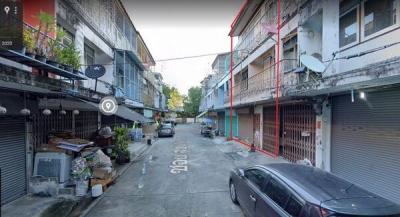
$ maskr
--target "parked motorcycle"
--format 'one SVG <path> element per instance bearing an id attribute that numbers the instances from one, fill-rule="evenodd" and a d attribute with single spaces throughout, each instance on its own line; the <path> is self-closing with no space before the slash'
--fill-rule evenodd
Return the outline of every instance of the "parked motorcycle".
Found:
<path id="1" fill-rule="evenodd" d="M 213 127 L 209 125 L 204 125 L 203 127 L 202 125 L 201 131 L 201 135 L 206 136 L 204 137 L 214 138 L 216 134 L 217 133 L 215 129 L 211 128 Z"/>

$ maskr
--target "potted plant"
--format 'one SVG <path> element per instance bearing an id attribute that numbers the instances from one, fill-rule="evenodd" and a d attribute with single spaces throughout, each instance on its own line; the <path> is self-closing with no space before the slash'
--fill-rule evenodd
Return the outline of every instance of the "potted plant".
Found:
<path id="1" fill-rule="evenodd" d="M 66 47 L 61 50 L 59 56 L 61 64 L 62 63 L 65 70 L 72 72 L 74 69 L 77 70 L 80 68 L 80 54 L 73 44 L 70 45 Z"/>
<path id="2" fill-rule="evenodd" d="M 128 130 L 125 128 L 115 128 L 116 146 L 114 150 L 116 157 L 116 161 L 118 164 L 122 164 L 130 162 L 130 153 L 128 149 L 128 140 L 129 142 Z"/>
<path id="3" fill-rule="evenodd" d="M 44 42 L 48 40 L 48 33 L 52 30 L 55 23 L 55 18 L 51 15 L 45 12 L 40 11 L 38 16 L 39 18 L 39 25 L 38 29 L 36 33 L 36 40 L 35 55 L 36 53 L 35 59 L 40 60 L 38 61 L 46 62 L 47 52 L 47 50 Z M 43 29 L 43 35 L 41 38 L 42 30 Z"/>
<path id="4" fill-rule="evenodd" d="M 48 45 L 49 47 L 49 53 L 47 63 L 56 67 L 59 67 L 60 58 L 62 50 L 63 49 L 61 39 L 65 36 L 65 32 L 60 27 L 57 31 L 56 40 L 53 40 L 49 41 Z"/>
<path id="5" fill-rule="evenodd" d="M 21 53 L 31 58 L 34 58 L 35 55 L 34 52 L 35 45 L 34 40 L 32 34 L 33 34 L 30 30 L 26 29 L 24 29 L 23 32 L 23 45 L 24 47 L 22 52 Z"/>

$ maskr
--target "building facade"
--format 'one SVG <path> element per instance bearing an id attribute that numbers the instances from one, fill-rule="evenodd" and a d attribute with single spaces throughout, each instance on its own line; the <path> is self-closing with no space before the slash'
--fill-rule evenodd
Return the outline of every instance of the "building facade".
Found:
<path id="1" fill-rule="evenodd" d="M 32 165 L 36 151 L 41 144 L 46 143 L 48 134 L 55 131 L 71 131 L 77 138 L 88 139 L 102 126 L 130 126 L 135 122 L 151 122 L 155 115 L 144 117 L 145 109 L 160 111 L 165 111 L 165 99 L 160 88 L 162 80 L 161 74 L 152 72 L 152 67 L 155 63 L 132 21 L 120 0 L 109 1 L 49 0 L 41 0 L 40 3 L 36 1 L 23 1 L 23 18 L 21 24 L 30 37 L 39 36 L 46 51 L 47 60 L 39 59 L 37 54 L 33 57 L 24 52 L 0 48 L 0 128 L 0 164 L 2 175 L 1 195 L 2 203 L 7 203 L 27 194 L 30 178 L 33 170 Z M 50 62 L 50 43 L 59 40 L 63 48 L 71 46 L 77 51 L 78 66 L 73 70 Z M 101 98 L 107 96 L 116 97 L 119 107 L 115 115 L 105 116 L 99 110 L 98 105 Z M 47 34 L 42 31 L 38 32 L 39 20 L 38 12 L 44 12 L 55 19 L 51 24 L 52 30 Z M 98 64 L 105 68 L 104 74 L 96 80 L 86 76 L 85 72 L 87 68 Z M 61 28 L 65 34 L 57 39 L 57 32 Z"/>
<path id="2" fill-rule="evenodd" d="M 400 117 L 398 112 L 400 99 L 398 87 L 400 73 L 399 69 L 400 59 L 399 42 L 400 34 L 399 17 L 400 1 L 396 0 L 375 1 L 371 0 L 356 1 L 348 0 L 299 1 L 281 0 L 279 13 L 277 7 L 277 0 L 262 1 L 248 1 L 233 24 L 230 35 L 237 38 L 237 43 L 232 53 L 234 61 L 232 75 L 233 91 L 233 138 L 248 144 L 253 144 L 261 151 L 274 156 L 280 156 L 292 162 L 307 159 L 315 166 L 332 172 L 395 202 L 400 202 L 400 188 L 396 180 L 400 179 L 400 169 L 396 165 L 396 158 L 400 153 L 398 126 L 397 121 Z M 224 109 L 229 116 L 230 104 L 229 97 L 225 97 Z M 219 84 L 229 82 L 230 76 L 219 78 Z M 231 86 L 222 89 L 225 95 L 229 96 Z M 213 90 L 218 92 L 219 88 L 217 84 Z M 280 28 L 277 28 L 279 14 Z M 227 138 L 231 136 L 228 130 Z"/>

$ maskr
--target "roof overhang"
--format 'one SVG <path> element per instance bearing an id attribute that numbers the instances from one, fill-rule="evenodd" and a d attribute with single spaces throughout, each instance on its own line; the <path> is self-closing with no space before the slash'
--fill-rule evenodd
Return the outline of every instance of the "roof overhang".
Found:
<path id="1" fill-rule="evenodd" d="M 58 99 L 53 98 L 49 99 L 40 99 L 38 105 L 39 103 L 39 109 L 43 109 L 46 108 L 55 110 L 60 109 L 60 105 L 64 110 L 76 110 L 74 109 L 85 111 L 99 111 L 99 104 L 95 102 L 88 101 L 77 98 L 71 97 L 66 97 L 68 98 Z M 145 123 L 149 123 L 154 121 L 145 117 L 139 113 L 134 111 L 123 105 L 119 105 L 115 115 L 124 119 L 131 121 L 135 121 Z"/>
<path id="2" fill-rule="evenodd" d="M 263 1 L 261 0 L 246 0 L 242 5 L 236 17 L 231 25 L 231 29 L 229 35 L 230 36 L 239 36 L 253 16 L 258 8 L 259 8 Z"/>

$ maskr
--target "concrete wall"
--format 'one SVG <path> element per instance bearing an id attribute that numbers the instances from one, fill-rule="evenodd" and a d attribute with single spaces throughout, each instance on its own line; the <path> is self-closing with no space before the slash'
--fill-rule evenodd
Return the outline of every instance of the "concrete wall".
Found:
<path id="1" fill-rule="evenodd" d="M 113 65 L 114 53 L 111 47 L 107 44 L 94 32 L 84 23 L 80 22 L 76 27 L 75 42 L 75 46 L 80 52 L 81 59 L 81 63 L 85 64 L 84 50 L 85 42 L 91 45 L 90 47 L 94 49 L 95 53 L 95 63 L 102 64 L 106 67 L 106 74 L 98 79 L 101 82 L 98 82 L 97 91 L 104 93 L 109 93 L 109 90 L 105 83 L 111 84 L 115 84 L 114 75 L 114 69 Z M 89 79 L 83 82 L 84 86 L 91 89 L 95 89 L 95 79 Z M 84 72 L 87 66 L 82 66 L 80 70 Z"/>

